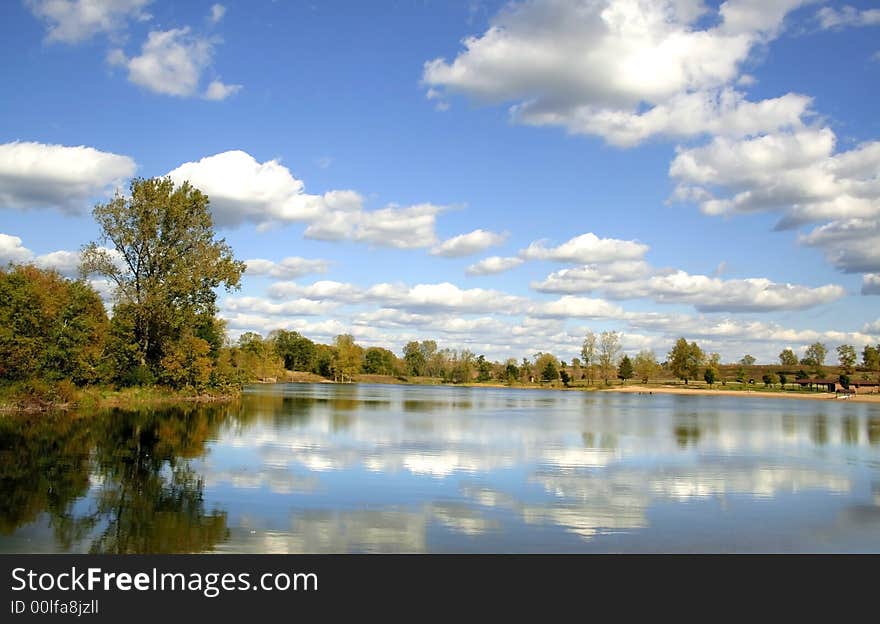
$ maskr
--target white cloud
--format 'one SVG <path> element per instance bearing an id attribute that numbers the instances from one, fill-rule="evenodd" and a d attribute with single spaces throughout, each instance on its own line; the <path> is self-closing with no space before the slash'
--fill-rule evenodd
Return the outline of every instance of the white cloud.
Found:
<path id="1" fill-rule="evenodd" d="M 153 0 L 26 0 L 26 4 L 33 14 L 47 23 L 47 40 L 51 42 L 76 43 L 86 40 L 100 33 L 112 34 L 123 29 L 130 20 L 146 20 L 151 17 L 143 10 Z"/>
<path id="2" fill-rule="evenodd" d="M 634 299 L 649 298 L 660 303 L 690 304 L 701 312 L 763 312 L 806 309 L 838 299 L 846 294 L 845 289 L 834 284 L 814 288 L 798 285 L 776 283 L 764 278 L 731 279 L 727 280 L 703 275 L 692 275 L 682 271 L 654 270 L 645 262 L 631 261 L 600 265 L 590 265 L 565 269 L 552 273 L 543 281 L 532 284 L 532 288 L 541 292 L 562 293 L 584 293 L 598 291 L 613 299 Z"/>
<path id="3" fill-rule="evenodd" d="M 862 295 L 880 295 L 880 274 L 876 273 L 868 273 L 863 276 L 863 283 L 861 291 Z M 879 329 L 877 333 L 880 333 Z"/>
<path id="4" fill-rule="evenodd" d="M 374 211 L 364 210 L 364 198 L 353 190 L 332 190 L 318 196 L 304 192 L 304 183 L 293 176 L 289 169 L 275 159 L 260 163 L 245 151 L 232 150 L 183 164 L 167 174 L 178 184 L 186 180 L 209 196 L 216 224 L 231 228 L 247 221 L 264 228 L 287 222 L 301 222 L 309 224 L 304 233 L 306 238 L 331 241 L 351 240 L 404 249 L 430 247 L 436 243 L 435 225 L 436 216 L 445 208 L 427 203 L 405 206 L 390 205 Z"/>
<path id="5" fill-rule="evenodd" d="M 525 261 L 519 257 L 506 257 L 492 256 L 483 259 L 476 263 L 467 267 L 466 272 L 469 275 L 488 275 L 500 273 L 516 267 L 522 264 Z"/>
<path id="6" fill-rule="evenodd" d="M 841 29 L 845 27 L 862 27 L 880 25 L 880 9 L 872 9 L 860 10 L 852 6 L 846 5 L 838 9 L 831 7 L 823 7 L 817 11 L 816 17 L 823 29 Z"/>
<path id="7" fill-rule="evenodd" d="M 251 314 L 261 314 L 275 316 L 283 315 L 292 316 L 299 316 L 303 315 L 316 316 L 330 313 L 336 304 L 308 299 L 299 299 L 291 300 L 280 303 L 270 302 L 258 297 L 242 296 L 244 297 L 227 297 L 223 303 L 223 308 L 234 313 Z"/>
<path id="8" fill-rule="evenodd" d="M 418 284 L 411 287 L 401 284 L 382 283 L 371 287 L 365 291 L 365 298 L 379 304 L 383 307 L 403 309 L 408 311 L 427 312 L 442 310 L 454 311 L 458 313 L 480 313 L 517 314 L 526 302 L 524 298 L 506 294 L 502 292 L 477 288 L 471 289 L 462 289 L 451 283 L 444 282 L 436 284 Z"/>
<path id="9" fill-rule="evenodd" d="M 213 80 L 208 86 L 204 95 L 205 99 L 217 101 L 223 100 L 241 90 L 243 86 L 239 84 L 226 84 L 218 80 Z"/>
<path id="10" fill-rule="evenodd" d="M 111 51 L 107 59 L 110 64 L 127 67 L 129 81 L 156 93 L 180 97 L 191 97 L 201 95 L 210 100 L 222 100 L 241 89 L 241 85 L 228 85 L 216 80 L 212 81 L 202 95 L 200 89 L 203 74 L 213 62 L 215 40 L 193 34 L 189 26 L 165 31 L 151 31 L 142 46 L 140 55 L 128 59 L 119 49 Z"/>
<path id="11" fill-rule="evenodd" d="M 529 309 L 529 315 L 540 318 L 578 318 L 601 319 L 619 319 L 624 318 L 626 314 L 623 309 L 602 299 L 596 299 L 566 295 L 555 301 L 533 304 Z"/>
<path id="12" fill-rule="evenodd" d="M 686 136 L 715 131 L 750 133 L 798 124 L 809 100 L 792 94 L 766 102 L 749 103 L 738 93 L 726 88 L 738 80 L 742 64 L 756 47 L 776 37 L 786 15 L 806 0 L 782 0 L 772 3 L 749 0 L 727 0 L 716 13 L 698 0 L 671 0 L 651 2 L 640 0 L 533 0 L 509 4 L 495 17 L 486 33 L 465 39 L 464 50 L 450 63 L 441 57 L 425 63 L 423 81 L 429 88 L 428 99 L 442 99 L 444 92 L 458 92 L 486 102 L 515 102 L 511 109 L 514 120 L 535 125 L 558 125 L 573 133 L 596 134 L 618 145 L 631 145 L 655 134 Z"/>
<path id="13" fill-rule="evenodd" d="M 546 247 L 546 241 L 535 241 L 519 253 L 522 258 L 530 260 L 550 260 L 560 262 L 569 262 L 586 264 L 612 262 L 620 260 L 637 260 L 642 258 L 649 248 L 647 245 L 634 241 L 609 238 L 600 238 L 591 232 L 575 237 L 556 247 Z"/>
<path id="14" fill-rule="evenodd" d="M 875 216 L 880 214 L 880 142 L 867 142 L 851 150 L 834 154 L 836 137 L 829 128 L 816 128 L 735 141 L 718 136 L 708 145 L 680 150 L 670 167 L 670 175 L 680 183 L 674 197 L 678 199 L 698 201 L 704 213 L 714 215 L 764 211 L 780 211 L 785 215 L 779 227 L 789 227 L 802 223 L 831 219 Z"/>
<path id="15" fill-rule="evenodd" d="M 22 239 L 16 236 L 0 233 L 0 264 L 12 263 L 23 263 L 32 260 L 33 253 L 27 248 L 22 245 Z"/>
<path id="16" fill-rule="evenodd" d="M 799 238 L 802 244 L 823 249 L 829 261 L 837 268 L 847 273 L 880 272 L 880 213 L 876 219 L 847 219 L 834 221 L 816 228 Z"/>
<path id="17" fill-rule="evenodd" d="M 501 244 L 507 239 L 507 234 L 501 234 L 476 228 L 474 231 L 456 236 L 446 240 L 431 250 L 432 255 L 447 257 L 460 257 L 474 254 L 483 251 L 492 246 L 496 246 Z"/>
<path id="18" fill-rule="evenodd" d="M 277 300 L 295 297 L 302 297 L 317 300 L 327 300 L 345 303 L 355 303 L 363 300 L 363 292 L 361 288 L 352 284 L 328 280 L 321 280 L 309 285 L 302 285 L 291 282 L 278 282 L 270 286 L 267 291 L 270 297 Z"/>
<path id="19" fill-rule="evenodd" d="M 81 212 L 86 200 L 109 191 L 134 174 L 136 167 L 135 162 L 129 157 L 101 151 L 91 147 L 79 146 L 73 147 L 32 142 L 16 142 L 0 144 L 0 208 L 14 208 L 21 209 L 54 207 L 69 212 Z"/>
<path id="20" fill-rule="evenodd" d="M 294 279 L 312 273 L 325 273 L 328 269 L 329 261 L 320 259 L 308 259 L 300 257 L 292 256 L 276 262 L 264 259 L 252 259 L 246 260 L 248 275 L 267 275 L 274 278 L 283 279 Z"/>
<path id="21" fill-rule="evenodd" d="M 209 17 L 209 21 L 215 24 L 222 20 L 227 10 L 226 7 L 220 4 L 214 4 L 211 8 Z"/>

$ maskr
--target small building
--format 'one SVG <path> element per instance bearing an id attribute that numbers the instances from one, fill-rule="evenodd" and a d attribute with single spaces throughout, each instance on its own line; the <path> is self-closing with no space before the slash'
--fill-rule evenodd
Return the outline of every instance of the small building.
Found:
<path id="1" fill-rule="evenodd" d="M 851 380 L 850 383 L 849 388 L 857 394 L 875 394 L 880 393 L 880 382 L 875 381 L 855 380 Z"/>
<path id="2" fill-rule="evenodd" d="M 836 392 L 843 387 L 837 379 L 797 379 L 796 382 L 803 388 L 808 387 L 817 386 L 817 390 L 822 390 L 833 393 Z"/>

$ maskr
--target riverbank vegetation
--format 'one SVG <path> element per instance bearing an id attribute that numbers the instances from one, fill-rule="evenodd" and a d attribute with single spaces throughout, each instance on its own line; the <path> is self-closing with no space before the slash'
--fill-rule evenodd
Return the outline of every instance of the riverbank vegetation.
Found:
<path id="1" fill-rule="evenodd" d="M 809 391 L 817 388 L 863 386 L 880 381 L 880 346 L 865 345 L 860 355 L 851 344 L 836 347 L 837 365 L 826 365 L 829 349 L 818 342 L 806 348 L 801 359 L 789 348 L 780 353 L 778 364 L 760 364 L 748 353 L 737 362 L 722 364 L 718 353 L 707 353 L 695 342 L 681 337 L 661 359 L 652 350 L 624 354 L 619 332 L 586 333 L 577 356 L 566 361 L 545 350 L 519 360 L 492 361 L 471 351 L 441 348 L 435 340 L 411 341 L 397 354 L 384 346 L 360 346 L 350 334 L 337 335 L 330 345 L 316 342 L 294 331 L 276 330 L 265 336 L 250 331 L 231 341 L 216 306 L 217 290 L 237 290 L 246 264 L 236 259 L 229 244 L 215 236 L 208 197 L 187 183 L 175 186 L 169 178 L 134 179 L 128 196 L 119 195 L 92 210 L 101 235 L 81 251 L 80 277 L 76 280 L 26 264 L 0 268 L 0 409 L 40 409 L 81 404 L 102 405 L 175 399 L 213 400 L 234 395 L 243 383 L 286 381 L 483 384 L 531 387 L 598 389 L 629 383 L 682 385 L 772 391 Z M 98 277 L 113 287 L 110 312 L 88 278 Z"/>

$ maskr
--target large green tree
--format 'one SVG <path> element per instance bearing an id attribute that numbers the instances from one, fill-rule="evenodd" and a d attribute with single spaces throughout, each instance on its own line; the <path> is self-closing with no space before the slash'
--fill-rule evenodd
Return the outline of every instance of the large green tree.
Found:
<path id="1" fill-rule="evenodd" d="M 129 197 L 118 194 L 111 201 L 96 206 L 92 212 L 101 230 L 100 243 L 92 242 L 83 249 L 81 267 L 82 274 L 100 274 L 112 280 L 116 287 L 116 305 L 129 319 L 134 355 L 139 364 L 159 373 L 161 359 L 172 351 L 175 343 L 191 335 L 211 342 L 210 337 L 201 335 L 206 328 L 213 329 L 216 310 L 216 289 L 223 285 L 227 290 L 238 289 L 245 264 L 235 259 L 232 250 L 224 239 L 216 239 L 207 196 L 186 182 L 176 186 L 168 177 L 132 180 Z"/>
<path id="2" fill-rule="evenodd" d="M 673 348 L 668 355 L 670 369 L 677 378 L 681 379 L 687 384 L 689 379 L 696 379 L 699 374 L 699 370 L 704 360 L 704 355 L 702 351 L 695 342 L 688 343 L 684 337 L 678 339 Z"/>

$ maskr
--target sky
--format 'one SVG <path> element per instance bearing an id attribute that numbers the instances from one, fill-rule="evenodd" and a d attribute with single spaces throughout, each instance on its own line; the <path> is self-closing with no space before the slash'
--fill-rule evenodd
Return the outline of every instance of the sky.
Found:
<path id="1" fill-rule="evenodd" d="M 294 330 L 321 343 L 348 332 L 363 346 L 386 346 L 399 353 L 409 340 L 426 340 L 501 360 L 550 351 L 565 361 L 578 356 L 585 331 L 619 330 L 626 353 L 652 348 L 661 360 L 680 335 L 733 362 L 747 353 L 769 363 L 786 347 L 801 355 L 809 343 L 866 345 L 880 341 L 880 4 L 789 0 L 599 0 L 318 2 L 314 1 L 11 0 L 0 7 L 0 262 L 30 262 L 75 276 L 80 248 L 100 235 L 90 213 L 94 206 L 126 191 L 132 177 L 170 176 L 177 184 L 187 180 L 207 194 L 218 232 L 248 266 L 239 291 L 219 294 L 220 314 L 233 338 L 246 331 Z M 92 280 L 109 303 L 112 293 L 106 281 Z"/>

